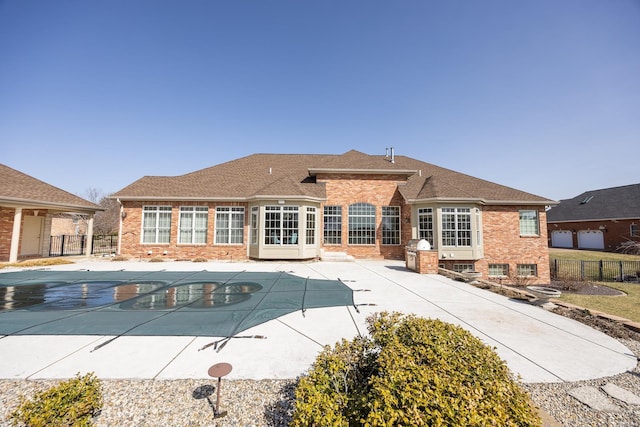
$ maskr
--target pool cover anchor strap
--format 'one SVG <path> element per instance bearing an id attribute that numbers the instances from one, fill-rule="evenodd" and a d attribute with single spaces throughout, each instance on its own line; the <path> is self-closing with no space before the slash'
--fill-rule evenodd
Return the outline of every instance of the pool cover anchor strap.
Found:
<path id="1" fill-rule="evenodd" d="M 301 311 L 303 318 L 306 317 L 305 314 L 306 310 L 305 305 L 305 299 L 307 291 L 307 286 L 309 278 L 308 276 L 305 280 L 304 284 L 304 288 L 301 305 Z"/>
<path id="2" fill-rule="evenodd" d="M 252 335 L 248 336 L 241 336 L 225 337 L 207 344 L 197 350 L 201 351 L 213 346 L 216 352 L 220 352 L 229 341 L 234 338 L 247 339 L 267 339 L 267 337 L 263 335 Z"/>
<path id="3" fill-rule="evenodd" d="M 377 306 L 377 304 L 373 303 L 364 303 L 362 304 L 354 304 L 354 307 L 357 313 L 360 313 L 360 311 L 358 307 L 363 306 Z"/>

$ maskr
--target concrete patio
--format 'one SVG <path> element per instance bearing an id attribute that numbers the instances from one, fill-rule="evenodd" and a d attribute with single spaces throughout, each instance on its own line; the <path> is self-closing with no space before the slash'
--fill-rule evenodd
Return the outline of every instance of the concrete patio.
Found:
<path id="1" fill-rule="evenodd" d="M 94 372 L 99 378 L 171 379 L 208 378 L 207 369 L 215 363 L 228 362 L 234 366 L 228 379 L 261 379 L 294 378 L 306 372 L 323 346 L 330 345 L 343 338 L 350 339 L 359 334 L 366 334 L 365 320 L 369 314 L 381 311 L 399 311 L 442 320 L 463 327 L 492 347 L 516 374 L 525 382 L 551 382 L 574 381 L 614 375 L 635 368 L 638 360 L 626 347 L 614 339 L 580 323 L 528 304 L 437 275 L 420 275 L 404 268 L 404 263 L 399 261 L 315 262 L 173 262 L 155 263 L 140 261 L 113 262 L 108 259 L 83 258 L 74 260 L 74 264 L 44 267 L 53 270 L 73 270 L 110 271 L 114 270 L 147 271 L 157 270 L 176 271 L 285 271 L 298 276 L 322 279 L 339 279 L 354 290 L 355 307 L 334 307 L 295 312 L 244 331 L 239 336 L 262 336 L 266 339 L 246 338 L 231 339 L 219 353 L 211 346 L 201 349 L 218 338 L 194 336 L 121 336 L 99 349 L 94 349 L 114 336 L 90 336 L 16 335 L 0 337 L 0 379 L 22 379 L 69 378 L 77 373 Z M 0 270 L 0 274 L 18 269 L 12 267 Z M 0 311 L 0 322 L 6 321 Z"/>

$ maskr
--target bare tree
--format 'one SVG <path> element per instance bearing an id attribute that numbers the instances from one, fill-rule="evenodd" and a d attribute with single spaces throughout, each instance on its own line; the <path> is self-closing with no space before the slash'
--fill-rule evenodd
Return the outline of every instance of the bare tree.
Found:
<path id="1" fill-rule="evenodd" d="M 91 187 L 86 190 L 85 191 L 84 198 L 92 202 L 92 203 L 99 204 L 100 200 L 104 197 L 103 191 L 99 189 L 94 187 Z"/>
<path id="2" fill-rule="evenodd" d="M 102 211 L 98 211 L 94 217 L 94 234 L 117 234 L 118 230 L 120 208 L 118 202 L 114 199 L 109 198 L 110 195 L 105 195 L 100 189 L 94 188 L 88 188 L 85 193 L 85 198 L 90 201 L 97 204 L 106 210 Z"/>

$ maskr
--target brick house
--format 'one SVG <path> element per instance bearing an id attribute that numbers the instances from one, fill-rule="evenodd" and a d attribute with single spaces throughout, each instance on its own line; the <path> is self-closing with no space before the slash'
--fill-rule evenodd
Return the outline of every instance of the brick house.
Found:
<path id="1" fill-rule="evenodd" d="M 326 259 L 336 253 L 359 258 L 380 258 L 403 259 L 409 239 L 427 239 L 431 244 L 440 265 L 457 271 L 472 270 L 482 272 L 483 276 L 504 278 L 514 274 L 535 276 L 534 283 L 549 283 L 548 253 L 545 210 L 553 201 L 404 156 L 388 155 L 369 155 L 353 150 L 340 155 L 281 154 L 256 154 L 180 176 L 146 176 L 112 195 L 121 205 L 119 253 L 126 256 L 141 257 L 167 256 L 173 259 L 192 259 L 198 257 L 217 260 Z"/>
<path id="2" fill-rule="evenodd" d="M 19 259 L 39 257 L 47 257 L 49 253 L 49 243 L 52 227 L 52 218 L 60 214 L 79 215 L 88 216 L 88 240 L 91 241 L 93 215 L 98 211 L 104 210 L 99 206 L 0 163 L 0 261 L 14 262 Z M 86 247 L 87 254 L 91 254 L 91 244 Z"/>
<path id="3" fill-rule="evenodd" d="M 640 241 L 640 184 L 587 191 L 571 199 L 561 200 L 559 204 L 548 211 L 547 216 L 548 239 L 551 247 L 584 249 L 612 251 L 627 243 Z"/>

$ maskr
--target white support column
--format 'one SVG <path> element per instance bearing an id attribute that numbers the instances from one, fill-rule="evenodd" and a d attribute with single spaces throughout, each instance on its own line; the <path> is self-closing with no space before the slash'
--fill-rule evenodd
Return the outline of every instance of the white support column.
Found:
<path id="1" fill-rule="evenodd" d="M 20 230 L 21 232 L 22 212 L 22 208 L 18 207 L 15 208 L 13 228 L 11 239 L 11 242 L 9 258 L 9 262 L 15 262 L 18 260 L 18 256 L 19 246 L 21 235 Z"/>
<path id="2" fill-rule="evenodd" d="M 91 214 L 88 221 L 87 228 L 87 239 L 85 253 L 86 256 L 91 256 L 92 250 L 93 236 L 94 216 L 95 215 Z"/>

